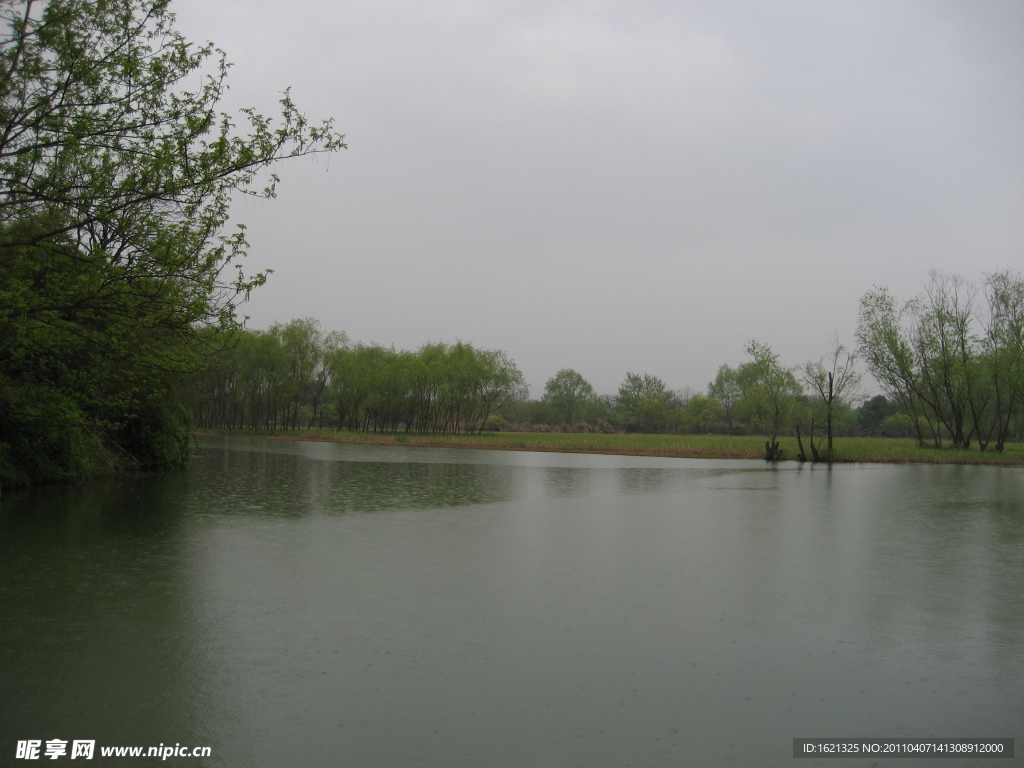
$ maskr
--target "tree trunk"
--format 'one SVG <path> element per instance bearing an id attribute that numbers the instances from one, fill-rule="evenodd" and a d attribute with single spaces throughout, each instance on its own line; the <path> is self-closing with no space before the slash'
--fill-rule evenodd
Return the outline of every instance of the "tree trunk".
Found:
<path id="1" fill-rule="evenodd" d="M 831 464 L 833 460 L 833 418 L 834 396 L 834 381 L 833 372 L 828 373 L 829 392 L 827 404 L 827 462 Z"/>

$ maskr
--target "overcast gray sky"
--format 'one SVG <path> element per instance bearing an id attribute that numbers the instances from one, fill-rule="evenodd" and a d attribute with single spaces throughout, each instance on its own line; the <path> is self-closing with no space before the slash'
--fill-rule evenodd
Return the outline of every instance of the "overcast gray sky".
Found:
<path id="1" fill-rule="evenodd" d="M 299 159 L 282 166 L 278 200 L 236 205 L 234 219 L 249 226 L 251 268 L 276 271 L 245 308 L 253 328 L 308 315 L 354 339 L 413 349 L 428 341 L 464 341 L 511 354 L 537 396 L 559 368 L 575 368 L 604 393 L 614 393 L 627 371 L 658 375 L 672 388 L 703 389 L 721 363 L 740 364 L 745 342 L 754 337 L 772 345 L 788 365 L 825 355 L 833 334 L 852 344 L 859 298 L 874 285 L 887 285 L 902 299 L 918 293 L 932 268 L 978 279 L 992 270 L 1024 268 L 1024 3 L 1019 0 L 614 2 L 555 0 L 529 2 L 174 0 L 180 28 L 191 40 L 216 42 L 232 60 L 230 106 L 249 105 L 269 114 L 285 87 L 310 119 L 334 117 L 350 148 L 335 156 Z"/>

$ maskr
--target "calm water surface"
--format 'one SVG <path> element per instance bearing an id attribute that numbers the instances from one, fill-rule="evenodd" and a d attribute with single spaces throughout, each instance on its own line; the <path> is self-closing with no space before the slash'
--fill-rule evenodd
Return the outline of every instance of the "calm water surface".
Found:
<path id="1" fill-rule="evenodd" d="M 1024 766 L 1024 470 L 950 466 L 767 467 L 761 462 L 679 460 L 204 438 L 189 472 L 76 488 L 4 494 L 0 513 L 0 765 L 14 764 L 17 739 L 94 739 L 98 745 L 210 745 L 211 759 L 168 759 L 167 766 L 703 766 L 922 765 L 922 761 L 792 759 L 793 737 L 1016 737 L 1016 759 L 941 761 L 940 765 Z M 160 761 L 121 759 L 109 764 L 154 764 Z"/>

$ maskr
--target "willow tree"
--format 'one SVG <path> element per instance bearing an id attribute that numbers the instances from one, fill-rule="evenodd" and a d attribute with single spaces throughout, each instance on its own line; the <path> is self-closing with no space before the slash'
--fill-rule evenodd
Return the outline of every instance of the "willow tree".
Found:
<path id="1" fill-rule="evenodd" d="M 878 287 L 862 296 L 856 334 L 860 351 L 869 371 L 889 400 L 897 404 L 911 420 L 919 446 L 925 443 L 922 420 L 927 426 L 937 447 L 941 443 L 939 428 L 925 407 L 922 395 L 923 390 L 912 345 L 903 327 L 906 310 L 898 306 L 889 289 Z"/>
<path id="2" fill-rule="evenodd" d="M 1012 422 L 1024 407 L 1024 278 L 1021 274 L 1004 271 L 988 276 L 985 287 L 989 310 L 984 329 L 984 352 L 990 371 L 993 394 L 993 412 L 995 427 L 995 449 L 1001 452 L 1009 435 Z"/>
<path id="3" fill-rule="evenodd" d="M 272 198 L 278 178 L 264 171 L 278 160 L 343 148 L 343 138 L 329 122 L 311 125 L 284 92 L 273 120 L 247 108 L 234 118 L 217 110 L 226 88 L 227 60 L 213 45 L 194 46 L 175 30 L 167 0 L 0 0 L 0 395 L 1 403 L 0 474 L 23 481 L 83 474 L 90 468 L 78 459 L 101 452 L 147 466 L 183 461 L 185 428 L 175 411 L 168 374 L 190 367 L 197 342 L 215 337 L 199 331 L 235 327 L 237 307 L 266 276 L 244 273 L 237 263 L 248 248 L 243 228 L 227 229 L 230 200 L 239 193 Z M 45 422 L 58 425 L 57 434 L 39 432 Z M 47 458 L 33 464 L 26 452 Z"/>
<path id="4" fill-rule="evenodd" d="M 946 436 L 955 449 L 966 449 L 976 441 L 980 450 L 986 450 L 993 439 L 996 450 L 1002 450 L 1024 403 L 1024 282 L 1019 274 L 1005 271 L 988 276 L 981 287 L 957 277 L 932 271 L 925 293 L 898 307 L 886 289 L 877 289 L 862 297 L 858 339 L 870 372 L 916 422 L 920 441 L 919 419 L 925 419 L 931 430 L 935 446 L 940 448 Z"/>

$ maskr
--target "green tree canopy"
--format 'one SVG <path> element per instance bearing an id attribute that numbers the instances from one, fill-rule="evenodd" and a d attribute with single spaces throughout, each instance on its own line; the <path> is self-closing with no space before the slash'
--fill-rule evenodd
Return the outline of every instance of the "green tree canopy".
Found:
<path id="1" fill-rule="evenodd" d="M 766 445 L 766 458 L 771 459 L 781 458 L 777 437 L 789 427 L 793 409 L 802 391 L 791 369 L 782 366 L 776 353 L 765 343 L 752 339 L 745 348 L 751 360 L 740 367 L 738 378 L 744 393 L 744 408 L 750 421 L 769 439 Z"/>
<path id="2" fill-rule="evenodd" d="M 1001 451 L 1024 402 L 1024 280 L 1019 273 L 1003 272 L 992 274 L 979 287 L 955 275 L 932 272 L 924 293 L 899 306 L 886 288 L 878 288 L 862 296 L 857 336 L 867 367 L 886 393 L 909 416 L 919 442 L 923 443 L 925 426 L 938 447 L 947 436 L 954 448 L 967 449 L 974 442 L 984 451 L 992 440 L 996 449 Z"/>
<path id="3" fill-rule="evenodd" d="M 551 404 L 565 424 L 573 424 L 578 420 L 583 408 L 589 402 L 595 399 L 596 395 L 594 388 L 581 374 L 571 369 L 562 369 L 546 383 L 543 399 Z"/>
<path id="4" fill-rule="evenodd" d="M 668 431 L 669 423 L 669 405 L 672 395 L 663 380 L 650 374 L 637 374 L 628 372 L 619 388 L 616 400 L 616 408 L 624 420 L 628 430 L 648 433 L 658 433 Z"/>
<path id="5" fill-rule="evenodd" d="M 740 385 L 738 371 L 723 363 L 718 369 L 715 380 L 708 385 L 707 393 L 709 397 L 715 399 L 721 404 L 722 414 L 727 422 L 727 426 L 731 429 L 741 400 L 743 395 L 743 391 Z"/>
<path id="6" fill-rule="evenodd" d="M 246 108 L 237 119 L 216 110 L 225 90 L 228 65 L 223 53 L 209 45 L 194 47 L 175 30 L 167 0 L 47 0 L 0 0 L 0 311 L 0 397 L 5 403 L 0 475 L 22 481 L 80 475 L 86 470 L 37 428 L 42 419 L 65 415 L 68 437 L 148 467 L 182 460 L 184 427 L 173 397 L 170 374 L 193 367 L 195 352 L 214 340 L 202 327 L 226 330 L 236 325 L 236 308 L 266 276 L 244 274 L 238 263 L 247 246 L 242 228 L 226 233 L 230 201 L 236 193 L 273 197 L 277 178 L 261 172 L 279 160 L 344 147 L 330 122 L 312 126 L 284 93 L 275 121 Z M 46 468 L 10 457 L 49 454 Z M 170 434 L 173 456 L 160 448 Z"/>

